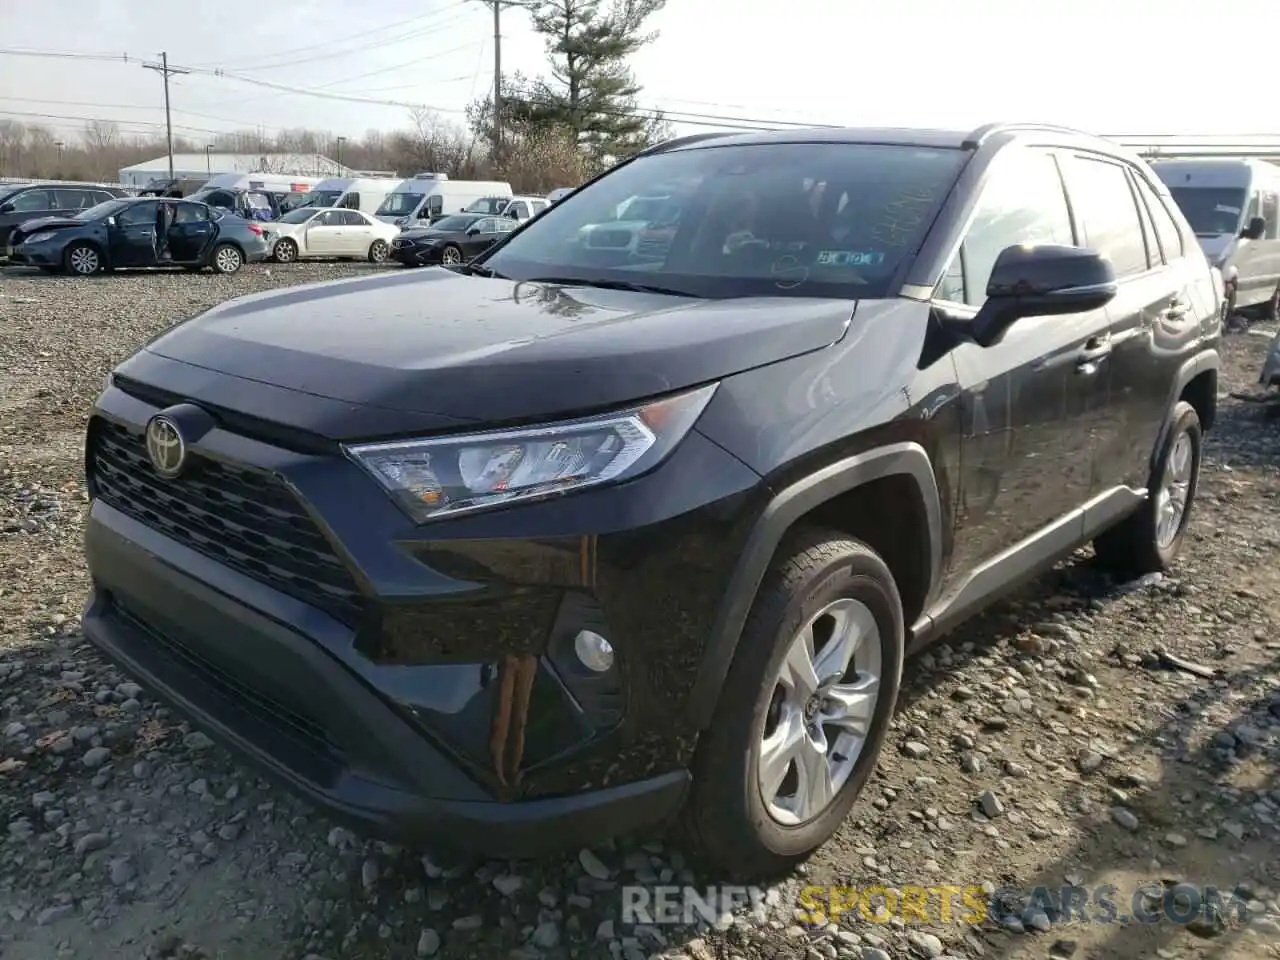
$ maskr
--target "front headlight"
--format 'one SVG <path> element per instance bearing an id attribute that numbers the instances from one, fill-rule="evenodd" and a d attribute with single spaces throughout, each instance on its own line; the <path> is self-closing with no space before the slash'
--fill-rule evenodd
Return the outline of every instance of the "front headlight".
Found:
<path id="1" fill-rule="evenodd" d="M 41 232 L 32 235 L 26 238 L 25 242 L 30 243 L 40 243 L 54 238 L 55 234 L 54 232 Z"/>
<path id="2" fill-rule="evenodd" d="M 567 493 L 587 487 L 630 479 L 656 466 L 671 453 L 699 417 L 717 388 L 712 385 L 645 403 L 619 412 L 551 425 L 420 440 L 346 446 L 343 450 L 379 482 L 416 522 Z"/>

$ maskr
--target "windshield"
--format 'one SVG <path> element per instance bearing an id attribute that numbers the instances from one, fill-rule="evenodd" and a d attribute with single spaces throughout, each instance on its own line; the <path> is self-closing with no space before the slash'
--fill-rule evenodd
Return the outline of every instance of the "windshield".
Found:
<path id="1" fill-rule="evenodd" d="M 483 215 L 455 215 L 446 217 L 434 223 L 429 229 L 434 232 L 463 231 L 472 224 L 483 218 Z"/>
<path id="2" fill-rule="evenodd" d="M 487 197 L 475 201 L 464 208 L 463 212 L 491 215 L 501 213 L 512 199 L 508 197 Z"/>
<path id="3" fill-rule="evenodd" d="M 307 206 L 313 208 L 323 208 L 332 207 L 336 205 L 343 195 L 344 191 L 338 190 L 326 190 L 324 191 L 311 191 L 306 202 Z"/>
<path id="4" fill-rule="evenodd" d="M 125 201 L 120 199 L 112 199 L 88 208 L 77 213 L 72 219 L 79 221 L 86 222 L 112 215 L 129 204 Z"/>
<path id="5" fill-rule="evenodd" d="M 512 279 L 648 284 L 699 297 L 781 296 L 800 297 L 884 297 L 899 266 L 916 251 L 968 155 L 964 151 L 906 146 L 828 143 L 789 143 L 719 146 L 712 144 L 643 156 L 570 195 L 540 215 L 482 260 L 485 267 Z M 635 199 L 654 199 L 654 219 L 636 220 Z"/>
<path id="6" fill-rule="evenodd" d="M 1242 188 L 1173 187 L 1170 192 L 1197 236 L 1216 236 L 1224 234 L 1236 235 L 1241 230 L 1241 218 L 1246 200 L 1246 191 Z"/>
<path id="7" fill-rule="evenodd" d="M 376 211 L 375 216 L 406 216 L 412 213 L 423 197 L 422 193 L 400 192 L 393 192 L 387 196 L 382 204 Z"/>
<path id="8" fill-rule="evenodd" d="M 305 223 L 313 217 L 317 215 L 317 209 L 307 207 L 291 210 L 278 218 L 278 223 L 297 224 Z"/>

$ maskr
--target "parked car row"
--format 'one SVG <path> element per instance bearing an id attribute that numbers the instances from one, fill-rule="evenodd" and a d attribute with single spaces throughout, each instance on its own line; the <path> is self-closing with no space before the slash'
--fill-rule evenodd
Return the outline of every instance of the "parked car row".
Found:
<path id="1" fill-rule="evenodd" d="M 69 216 L 54 216 L 25 221 L 10 234 L 10 262 L 32 266 L 49 273 L 65 272 L 88 277 L 113 268 L 180 267 L 193 271 L 210 268 L 219 273 L 235 273 L 244 263 L 264 261 L 270 252 L 263 226 L 198 201 L 142 197 L 111 199 Z"/>

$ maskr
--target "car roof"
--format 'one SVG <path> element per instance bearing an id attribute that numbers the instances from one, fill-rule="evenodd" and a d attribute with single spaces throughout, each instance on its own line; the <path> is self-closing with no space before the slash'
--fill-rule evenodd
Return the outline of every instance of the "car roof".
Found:
<path id="1" fill-rule="evenodd" d="M 826 127 L 695 134 L 659 144 L 642 153 L 655 153 L 723 146 L 817 143 L 911 146 L 936 149 L 975 150 L 988 144 L 997 145 L 1022 140 L 1099 150 L 1129 159 L 1136 159 L 1137 155 L 1123 146 L 1086 132 L 1063 126 L 1035 123 L 1002 122 L 986 124 L 970 130 L 899 127 Z"/>

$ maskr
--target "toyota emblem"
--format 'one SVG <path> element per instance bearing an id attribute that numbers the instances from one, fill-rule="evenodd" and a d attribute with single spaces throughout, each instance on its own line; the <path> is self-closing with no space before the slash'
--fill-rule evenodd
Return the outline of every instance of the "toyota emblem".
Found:
<path id="1" fill-rule="evenodd" d="M 157 473 L 166 478 L 175 478 L 182 472 L 186 458 L 186 446 L 181 433 L 173 421 L 162 415 L 157 415 L 148 422 L 145 435 L 147 451 L 152 464 Z"/>

